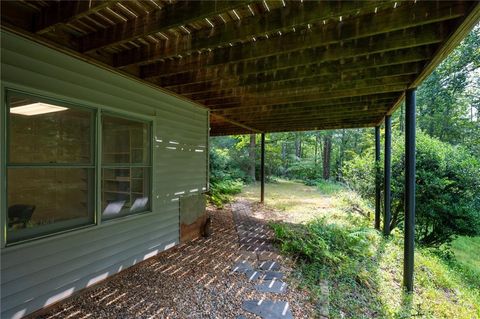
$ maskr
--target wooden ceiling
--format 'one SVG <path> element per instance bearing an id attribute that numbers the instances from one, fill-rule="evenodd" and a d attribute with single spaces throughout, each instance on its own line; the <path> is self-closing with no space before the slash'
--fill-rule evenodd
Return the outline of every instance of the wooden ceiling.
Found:
<path id="1" fill-rule="evenodd" d="M 105 65 L 195 101 L 211 110 L 211 135 L 364 127 L 376 126 L 399 105 L 405 89 L 415 87 L 426 77 L 478 22 L 480 15 L 480 4 L 476 1 L 298 1 L 276 0 L 252 1 L 177 1 L 155 0 L 119 1 L 57 1 L 19 0 L 1 2 L 2 27 L 56 47 L 95 63 Z"/>

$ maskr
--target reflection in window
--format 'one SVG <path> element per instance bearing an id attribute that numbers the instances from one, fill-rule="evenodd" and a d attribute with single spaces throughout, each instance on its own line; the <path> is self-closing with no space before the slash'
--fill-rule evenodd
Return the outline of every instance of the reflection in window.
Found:
<path id="1" fill-rule="evenodd" d="M 8 103 L 9 110 L 8 119 L 8 143 L 7 200 L 8 204 L 7 221 L 7 242 L 13 242 L 93 223 L 94 219 L 94 167 L 93 160 L 94 112 L 87 109 L 67 107 L 61 104 L 54 104 L 18 94 L 9 94 Z"/>
<path id="2" fill-rule="evenodd" d="M 113 218 L 134 213 L 150 210 L 150 126 L 144 122 L 134 121 L 112 116 L 102 116 L 102 123 L 102 210 L 104 219 Z"/>

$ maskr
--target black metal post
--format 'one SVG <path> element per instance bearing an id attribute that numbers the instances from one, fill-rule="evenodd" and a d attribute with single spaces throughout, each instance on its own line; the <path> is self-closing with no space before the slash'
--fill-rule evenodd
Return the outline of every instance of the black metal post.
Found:
<path id="1" fill-rule="evenodd" d="M 261 166 L 260 170 L 261 190 L 261 203 L 265 202 L 264 201 L 265 181 L 265 133 L 261 133 Z"/>
<path id="2" fill-rule="evenodd" d="M 415 89 L 410 89 L 406 91 L 406 98 L 405 119 L 406 123 L 405 140 L 405 216 L 404 239 L 404 265 L 403 284 L 408 292 L 413 292 L 414 257 L 415 220 L 415 188 L 416 166 L 415 148 L 416 122 L 415 116 L 416 114 L 416 98 Z"/>
<path id="3" fill-rule="evenodd" d="M 383 232 L 387 237 L 390 233 L 391 211 L 391 116 L 387 115 L 385 118 L 385 136 L 384 173 L 384 217 Z"/>
<path id="4" fill-rule="evenodd" d="M 375 184 L 375 188 L 376 192 L 375 197 L 375 228 L 379 230 L 380 228 L 381 200 L 381 196 L 380 173 L 380 149 L 381 145 L 380 140 L 380 127 L 376 125 L 375 130 Z"/>

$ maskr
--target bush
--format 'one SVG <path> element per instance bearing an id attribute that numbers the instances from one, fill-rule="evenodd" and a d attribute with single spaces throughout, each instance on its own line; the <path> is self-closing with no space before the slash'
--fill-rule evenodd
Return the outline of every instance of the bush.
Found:
<path id="1" fill-rule="evenodd" d="M 211 203 L 219 207 L 223 207 L 224 204 L 229 202 L 232 200 L 232 196 L 241 192 L 242 191 L 243 183 L 241 180 L 230 180 L 228 179 L 223 181 L 218 181 L 210 183 L 210 189 L 208 198 Z"/>
<path id="2" fill-rule="evenodd" d="M 355 226 L 348 227 L 335 224 L 327 224 L 325 217 L 303 225 L 272 224 L 272 227 L 279 242 L 282 252 L 292 255 L 307 263 L 317 263 L 330 266 L 339 271 L 346 272 L 357 270 L 360 262 L 365 258 L 374 254 L 372 243 L 377 240 L 377 236 L 374 230 L 369 227 Z"/>
<path id="3" fill-rule="evenodd" d="M 315 185 L 317 180 L 321 178 L 321 165 L 315 165 L 315 163 L 311 161 L 305 160 L 301 160 L 292 163 L 290 167 L 286 170 L 285 174 L 287 178 L 293 179 L 297 179 L 301 180 L 305 182 L 311 186 Z"/>
<path id="4" fill-rule="evenodd" d="M 420 132 L 417 134 L 416 169 L 416 238 L 419 243 L 426 246 L 438 246 L 451 241 L 458 236 L 475 236 L 480 234 L 480 162 L 461 147 L 455 147 Z M 344 177 L 347 183 L 368 199 L 373 201 L 375 192 L 374 186 L 375 166 L 373 159 L 373 149 L 370 150 L 346 163 L 344 170 Z M 397 136 L 393 142 L 392 165 L 392 228 L 402 224 L 404 213 L 404 136 Z"/>

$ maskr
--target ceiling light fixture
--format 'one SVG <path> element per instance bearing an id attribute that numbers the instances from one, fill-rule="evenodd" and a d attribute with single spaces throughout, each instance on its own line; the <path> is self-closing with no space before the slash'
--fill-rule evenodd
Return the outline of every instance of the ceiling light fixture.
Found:
<path id="1" fill-rule="evenodd" d="M 50 113 L 68 110 L 68 108 L 66 107 L 62 107 L 44 103 L 36 102 L 38 103 L 34 103 L 21 106 L 15 107 L 10 108 L 10 113 L 18 114 L 27 116 L 31 116 Z"/>

